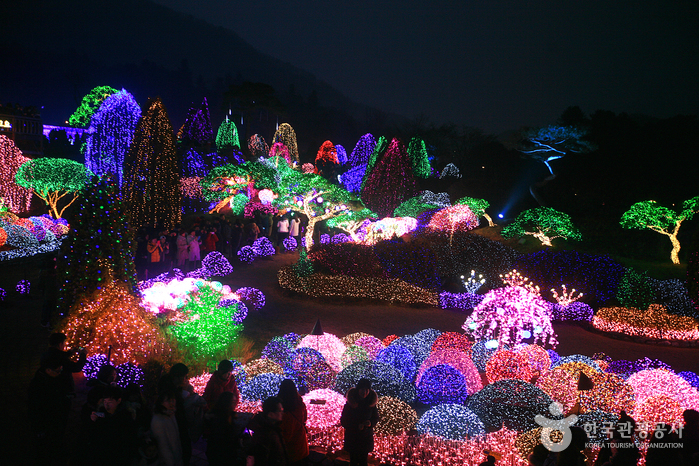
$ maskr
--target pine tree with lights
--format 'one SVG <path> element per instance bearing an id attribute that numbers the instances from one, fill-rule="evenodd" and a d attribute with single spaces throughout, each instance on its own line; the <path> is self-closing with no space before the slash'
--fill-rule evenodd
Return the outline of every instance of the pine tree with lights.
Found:
<path id="1" fill-rule="evenodd" d="M 316 167 L 320 174 L 326 176 L 334 174 L 335 169 L 338 167 L 339 163 L 337 156 L 337 151 L 334 144 L 327 139 L 321 146 L 318 151 L 315 160 Z"/>
<path id="2" fill-rule="evenodd" d="M 92 117 L 85 146 L 85 163 L 88 169 L 98 176 L 110 175 L 121 187 L 123 183 L 123 177 L 124 161 L 132 141 L 137 124 L 141 116 L 141 110 L 131 93 L 123 90 L 107 97 Z"/>
<path id="3" fill-rule="evenodd" d="M 372 210 L 382 217 L 390 216 L 396 208 L 404 201 L 414 196 L 418 191 L 417 184 L 406 149 L 400 140 L 394 138 L 387 149 L 385 154 L 376 164 L 369 174 L 361 194 L 362 201 Z"/>
<path id="4" fill-rule="evenodd" d="M 456 205 L 465 205 L 469 207 L 478 217 L 483 217 L 487 220 L 490 227 L 496 226 L 491 217 L 486 213 L 486 209 L 490 207 L 490 205 L 488 201 L 484 199 L 480 199 L 469 197 L 464 197 L 453 203 Z"/>
<path id="5" fill-rule="evenodd" d="M 653 200 L 639 202 L 635 204 L 626 212 L 622 216 L 620 223 L 622 227 L 630 229 L 648 229 L 664 235 L 668 236 L 672 244 L 671 259 L 674 264 L 680 264 L 679 257 L 679 252 L 681 247 L 678 237 L 679 230 L 682 223 L 686 220 L 691 220 L 699 210 L 699 196 L 684 201 L 682 210 L 678 213 L 668 208 L 662 206 Z"/>
<path id="6" fill-rule="evenodd" d="M 512 223 L 504 228 L 500 234 L 505 238 L 510 238 L 528 235 L 535 236 L 544 246 L 552 246 L 552 239 L 561 238 L 581 241 L 582 237 L 579 231 L 572 222 L 571 217 L 564 213 L 548 207 L 539 207 L 522 211 Z"/>
<path id="7" fill-rule="evenodd" d="M 429 158 L 425 143 L 421 138 L 412 138 L 408 147 L 408 154 L 410 158 L 414 175 L 419 178 L 426 179 L 431 175 L 432 169 L 430 165 Z"/>
<path id="8" fill-rule="evenodd" d="M 136 276 L 133 258 L 132 237 L 127 216 L 116 184 L 105 178 L 93 177 L 80 200 L 79 207 L 72 221 L 69 234 L 63 245 L 58 263 L 59 291 L 59 309 L 62 316 L 77 303 L 84 302 L 108 284 L 114 282 L 123 284 L 134 293 L 136 292 Z"/>
<path id="9" fill-rule="evenodd" d="M 216 146 L 219 153 L 231 150 L 239 149 L 240 147 L 239 137 L 237 128 L 234 122 L 228 119 L 228 115 L 226 118 L 221 124 L 217 132 L 216 139 Z"/>
<path id="10" fill-rule="evenodd" d="M 105 99 L 111 95 L 117 93 L 117 90 L 109 86 L 99 86 L 92 89 L 88 94 L 84 96 L 79 106 L 73 114 L 69 118 L 69 124 L 74 127 L 85 128 L 89 126 L 93 114 L 98 110 Z"/>
<path id="11" fill-rule="evenodd" d="M 188 114 L 184 122 L 177 135 L 178 142 L 187 147 L 202 146 L 211 144 L 214 139 L 207 99 L 205 97 L 198 109 L 193 106 L 189 109 Z"/>
<path id="12" fill-rule="evenodd" d="M 348 158 L 348 164 L 353 167 L 355 167 L 368 164 L 369 159 L 375 148 L 377 143 L 374 137 L 371 133 L 365 133 L 358 141 Z"/>
<path id="13" fill-rule="evenodd" d="M 125 167 L 124 199 L 130 214 L 134 227 L 148 226 L 169 229 L 180 222 L 182 201 L 180 185 L 180 169 L 175 146 L 175 139 L 172 125 L 161 99 L 157 98 L 150 101 L 137 126 L 131 147 L 126 158 Z"/>

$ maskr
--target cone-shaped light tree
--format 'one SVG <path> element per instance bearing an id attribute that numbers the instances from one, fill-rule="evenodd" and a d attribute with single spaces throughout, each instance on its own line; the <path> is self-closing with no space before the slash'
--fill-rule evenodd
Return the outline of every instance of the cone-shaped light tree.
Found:
<path id="1" fill-rule="evenodd" d="M 681 245 L 677 237 L 680 227 L 684 220 L 691 220 L 696 213 L 699 212 L 699 196 L 684 201 L 682 210 L 678 213 L 668 208 L 661 206 L 656 202 L 651 200 L 636 203 L 626 212 L 622 216 L 620 223 L 624 228 L 635 229 L 649 229 L 658 233 L 668 236 L 672 244 L 671 259 L 674 264 L 680 264 L 679 257 L 679 253 Z"/>
<path id="2" fill-rule="evenodd" d="M 88 182 L 90 174 L 84 165 L 69 159 L 53 158 L 41 158 L 25 162 L 19 169 L 16 176 L 17 185 L 30 189 L 47 204 L 50 213 L 56 218 L 61 218 L 64 212 L 77 198 Z M 59 209 L 58 204 L 64 197 L 67 202 Z"/>
<path id="3" fill-rule="evenodd" d="M 406 149 L 400 140 L 393 138 L 383 157 L 379 159 L 375 166 L 367 178 L 361 196 L 364 203 L 381 217 L 390 216 L 396 208 L 404 201 L 414 196 L 417 191 L 417 184 Z"/>
<path id="4" fill-rule="evenodd" d="M 178 140 L 186 147 L 207 145 L 213 143 L 213 133 L 207 99 L 205 97 L 201 104 L 198 108 L 193 106 L 189 110 L 184 123 L 178 132 L 177 136 Z"/>
<path id="5" fill-rule="evenodd" d="M 122 283 L 135 294 L 136 278 L 132 246 L 132 234 L 129 229 L 129 223 L 117 186 L 106 178 L 93 177 L 80 199 L 78 210 L 71 223 L 71 228 L 68 236 L 64 243 L 58 263 L 59 272 L 59 308 L 62 314 L 68 311 L 74 304 L 90 298 L 93 294 L 111 282 Z"/>
<path id="6" fill-rule="evenodd" d="M 216 138 L 216 146 L 218 151 L 221 152 L 240 148 L 239 134 L 235 123 L 226 116 L 226 118 L 221 124 L 218 130 Z"/>
<path id="7" fill-rule="evenodd" d="M 410 158 L 414 175 L 419 178 L 427 179 L 431 175 L 432 169 L 430 165 L 429 158 L 425 143 L 421 138 L 412 138 L 408 147 L 408 154 Z"/>
<path id="8" fill-rule="evenodd" d="M 121 186 L 123 182 L 123 167 L 125 158 L 132 141 L 136 126 L 141 116 L 141 110 L 134 98 L 128 91 L 123 90 L 108 96 L 91 118 L 85 150 L 85 163 L 87 168 L 96 175 L 102 176 L 109 175 Z"/>
<path id="9" fill-rule="evenodd" d="M 125 167 L 124 199 L 135 227 L 146 226 L 171 228 L 181 220 L 180 169 L 176 151 L 172 124 L 160 99 L 156 98 L 149 103 L 137 126 L 131 147 L 126 158 Z"/>

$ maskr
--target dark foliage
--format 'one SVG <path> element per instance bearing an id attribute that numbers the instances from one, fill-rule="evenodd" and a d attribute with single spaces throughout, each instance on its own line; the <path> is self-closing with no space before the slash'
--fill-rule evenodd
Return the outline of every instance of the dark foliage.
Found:
<path id="1" fill-rule="evenodd" d="M 360 244 L 346 242 L 344 243 L 317 243 L 313 245 L 307 257 L 312 261 L 315 270 L 333 275 L 346 275 L 356 277 L 365 277 L 388 278 L 388 275 L 384 272 L 372 247 Z"/>
<path id="2" fill-rule="evenodd" d="M 617 292 L 617 300 L 624 306 L 628 308 L 634 308 L 644 310 L 653 302 L 654 293 L 646 273 L 640 273 L 630 268 L 625 271 L 620 280 Z"/>
<path id="3" fill-rule="evenodd" d="M 400 240 L 393 241 L 381 241 L 374 246 L 374 251 L 383 269 L 390 278 L 397 278 L 424 288 L 437 290 L 441 288 L 441 283 L 437 271 L 437 258 L 433 250 L 421 242 L 406 243 Z"/>
<path id="4" fill-rule="evenodd" d="M 549 300 L 553 300 L 548 291 L 553 288 L 559 290 L 564 283 L 569 287 L 574 286 L 577 291 L 583 293 L 582 301 L 587 303 L 595 308 L 605 305 L 616 296 L 620 278 L 624 272 L 624 267 L 614 261 L 610 257 L 583 253 L 571 250 L 555 251 L 550 249 L 520 256 L 512 265 L 518 272 L 531 279 L 533 283 L 541 288 L 543 296 Z"/>
<path id="5" fill-rule="evenodd" d="M 699 251 L 694 251 L 689 257 L 686 270 L 687 278 L 687 291 L 696 311 L 699 311 Z"/>

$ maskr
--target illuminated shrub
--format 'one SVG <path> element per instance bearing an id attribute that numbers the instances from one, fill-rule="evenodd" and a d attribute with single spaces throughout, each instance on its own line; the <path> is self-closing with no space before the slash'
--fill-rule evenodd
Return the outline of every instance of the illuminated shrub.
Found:
<path id="1" fill-rule="evenodd" d="M 372 383 L 372 389 L 380 396 L 388 396 L 397 398 L 407 403 L 411 403 L 415 400 L 416 394 L 414 386 L 407 380 L 402 375 L 398 370 L 388 364 L 377 361 L 363 361 L 351 365 L 341 371 L 337 376 L 334 389 L 338 392 L 344 394 L 362 378 L 368 378 Z"/>
<path id="2" fill-rule="evenodd" d="M 367 353 L 363 348 L 355 345 L 351 345 L 353 346 L 348 347 L 342 355 L 341 362 L 342 369 L 356 362 L 369 360 Z"/>
<path id="3" fill-rule="evenodd" d="M 318 366 L 322 363 L 325 363 L 325 359 L 321 353 L 313 348 L 304 347 L 295 349 L 289 354 L 284 367 L 284 372 L 288 377 L 296 380 L 297 386 L 306 386 L 306 382 L 304 380 L 313 367 Z"/>
<path id="4" fill-rule="evenodd" d="M 271 360 L 283 367 L 286 366 L 289 357 L 293 350 L 292 346 L 288 340 L 282 337 L 274 337 L 268 343 L 262 351 L 261 358 Z"/>
<path id="5" fill-rule="evenodd" d="M 417 397 L 420 402 L 429 405 L 434 405 L 448 403 L 454 403 L 463 404 L 469 395 L 465 378 L 462 373 L 451 366 L 446 364 L 438 364 L 427 369 L 421 376 L 417 385 Z"/>
<path id="6" fill-rule="evenodd" d="M 202 267 L 208 277 L 223 277 L 228 275 L 233 272 L 233 268 L 223 254 L 217 251 L 212 251 L 203 258 L 202 263 Z"/>
<path id="7" fill-rule="evenodd" d="M 465 232 L 477 228 L 479 224 L 479 219 L 471 210 L 467 205 L 455 205 L 443 208 L 432 216 L 427 228 L 432 230 L 445 232 L 451 235 L 457 231 Z"/>
<path id="8" fill-rule="evenodd" d="M 417 412 L 409 405 L 403 401 L 390 397 L 379 397 L 377 406 L 379 413 L 379 421 L 374 430 L 378 433 L 384 435 L 398 435 L 404 432 L 408 432 L 415 429 L 418 419 Z"/>
<path id="9" fill-rule="evenodd" d="M 635 372 L 633 362 L 626 360 L 618 360 L 610 362 L 605 371 L 606 372 L 618 375 L 623 378 L 626 379 Z"/>
<path id="10" fill-rule="evenodd" d="M 250 361 L 244 366 L 246 374 L 248 378 L 253 378 L 261 374 L 270 373 L 278 374 L 280 375 L 284 373 L 282 366 L 278 363 L 270 359 L 261 358 L 259 359 L 255 359 Z"/>
<path id="11" fill-rule="evenodd" d="M 409 349 L 401 345 L 392 344 L 379 351 L 374 361 L 389 365 L 401 373 L 402 376 L 407 380 L 412 381 L 415 377 L 417 366 L 413 355 Z"/>
<path id="12" fill-rule="evenodd" d="M 271 256 L 276 254 L 276 250 L 271 242 L 268 238 L 264 237 L 260 237 L 253 242 L 252 248 L 257 256 L 262 257 L 266 257 Z"/>
<path id="13" fill-rule="evenodd" d="M 549 370 L 551 366 L 551 358 L 548 352 L 538 345 L 526 345 L 520 348 L 517 348 L 517 352 L 526 357 L 533 370 L 542 373 Z"/>
<path id="14" fill-rule="evenodd" d="M 206 386 L 212 375 L 212 373 L 207 372 L 200 375 L 189 378 L 188 382 L 193 388 L 195 393 L 201 396 L 203 396 Z M 241 389 L 243 385 L 238 385 L 238 388 Z"/>
<path id="15" fill-rule="evenodd" d="M 418 433 L 425 434 L 452 440 L 464 440 L 470 437 L 474 437 L 484 435 L 486 430 L 483 422 L 480 420 L 478 415 L 462 405 L 454 404 L 443 404 L 432 408 L 423 414 L 420 418 L 417 424 Z"/>
<path id="16" fill-rule="evenodd" d="M 355 345 L 362 347 L 366 351 L 368 359 L 372 360 L 376 358 L 377 354 L 384 348 L 383 342 L 377 338 L 373 336 L 366 336 L 360 338 L 355 341 Z"/>
<path id="17" fill-rule="evenodd" d="M 314 349 L 322 354 L 326 362 L 338 373 L 341 369 L 341 359 L 346 347 L 338 337 L 329 333 L 325 333 L 322 335 L 309 335 L 303 338 L 297 345 L 298 348 L 306 347 Z"/>
<path id="18" fill-rule="evenodd" d="M 554 363 L 552 363 L 552 369 L 560 366 L 567 363 L 580 363 L 585 364 L 589 366 L 595 371 L 601 371 L 595 360 L 587 356 L 582 355 L 578 354 L 571 355 L 562 357 Z"/>
<path id="19" fill-rule="evenodd" d="M 626 381 L 633 387 L 636 401 L 636 409 L 639 409 L 648 398 L 656 396 L 666 396 L 678 402 L 683 409 L 699 409 L 699 392 L 680 376 L 662 369 L 651 369 L 649 370 L 643 370 L 631 375 Z"/>
<path id="20" fill-rule="evenodd" d="M 104 354 L 95 354 L 86 358 L 86 362 L 83 368 L 83 373 L 86 379 L 95 379 L 101 366 L 108 364 L 107 356 Z"/>
<path id="21" fill-rule="evenodd" d="M 236 290 L 235 294 L 239 296 L 240 301 L 244 303 L 248 307 L 258 311 L 265 305 L 265 297 L 263 293 L 259 290 L 255 288 L 251 287 L 243 287 Z"/>
<path id="22" fill-rule="evenodd" d="M 615 413 L 619 414 L 622 410 L 629 413 L 633 411 L 635 405 L 633 388 L 623 378 L 613 374 L 599 372 L 595 374 L 591 377 L 594 385 L 594 389 L 580 392 L 579 399 L 582 412 L 595 411 L 601 411 Z"/>
<path id="23" fill-rule="evenodd" d="M 123 388 L 127 388 L 129 385 L 134 384 L 138 385 L 139 387 L 143 387 L 145 380 L 145 376 L 143 370 L 137 365 L 128 362 L 120 364 L 116 367 L 117 371 L 117 378 L 116 382 L 119 387 Z"/>
<path id="24" fill-rule="evenodd" d="M 431 347 L 431 351 L 434 351 L 442 349 L 453 349 L 461 351 L 468 354 L 470 353 L 471 346 L 471 342 L 465 334 L 454 332 L 444 332 L 436 338 Z"/>
<path id="25" fill-rule="evenodd" d="M 271 396 L 276 396 L 279 390 L 280 383 L 286 378 L 283 375 L 270 373 L 264 373 L 255 376 L 246 383 L 242 388 L 240 392 L 243 399 L 251 401 L 264 400 Z"/>
<path id="26" fill-rule="evenodd" d="M 563 411 L 566 412 L 574 406 L 577 400 L 577 387 L 578 379 L 573 376 L 570 372 L 559 369 L 554 369 L 543 374 L 536 380 L 536 385 L 540 388 L 554 400 L 563 406 Z"/>
<path id="27" fill-rule="evenodd" d="M 290 165 L 292 163 L 289 152 L 288 148 L 284 144 L 280 142 L 275 142 L 270 149 L 269 154 L 268 152 L 268 157 L 274 157 L 276 156 L 284 158 Z"/>
<path id="28" fill-rule="evenodd" d="M 306 406 L 308 417 L 307 422 L 307 426 L 311 428 L 322 429 L 326 429 L 339 424 L 342 410 L 346 402 L 346 398 L 342 395 L 332 390 L 326 389 L 318 389 L 310 392 L 303 396 L 303 400 Z M 322 401 L 325 403 L 314 403 L 314 401 Z"/>
<path id="29" fill-rule="evenodd" d="M 604 442 L 608 440 L 607 433 L 605 428 L 599 428 L 602 426 L 616 425 L 619 419 L 618 414 L 601 411 L 590 411 L 579 415 L 578 414 L 578 419 L 574 425 L 583 428 L 586 432 L 588 436 L 588 441 L 601 446 Z"/>
<path id="30" fill-rule="evenodd" d="M 374 245 L 374 251 L 383 270 L 387 273 L 389 278 L 397 278 L 421 287 L 432 290 L 437 290 L 441 288 L 441 282 L 436 268 L 437 260 L 434 253 L 427 244 L 418 241 L 407 243 L 400 241 L 382 241 Z"/>
<path id="31" fill-rule="evenodd" d="M 39 247 L 39 242 L 33 234 L 28 229 L 18 225 L 11 225 L 7 224 L 4 228 L 7 235 L 6 244 L 15 248 L 22 249 L 35 249 Z"/>
<path id="32" fill-rule="evenodd" d="M 625 271 L 620 280 L 616 296 L 618 300 L 624 307 L 645 310 L 652 303 L 653 297 L 653 291 L 651 286 L 645 273 L 637 273 L 634 269 L 630 268 Z"/>
<path id="33" fill-rule="evenodd" d="M 662 305 L 651 304 L 646 311 L 633 308 L 617 307 L 602 308 L 598 310 L 592 321 L 592 325 L 596 328 L 604 331 L 622 333 L 629 335 L 657 339 L 692 340 L 699 338 L 699 331 L 696 320 L 690 317 L 680 316 L 667 313 Z"/>
<path id="34" fill-rule="evenodd" d="M 467 406 L 484 423 L 486 430 L 490 432 L 498 430 L 503 426 L 521 432 L 537 427 L 534 419 L 537 414 L 550 417 L 549 406 L 553 400 L 543 390 L 529 383 L 519 380 L 500 380 L 487 386 L 469 398 Z"/>
<path id="35" fill-rule="evenodd" d="M 513 286 L 492 290 L 486 294 L 481 302 L 467 319 L 462 328 L 477 339 L 496 340 L 500 347 L 507 344 L 516 344 L 533 337 L 534 343 L 556 347 L 557 343 L 555 332 L 552 327 L 546 303 L 537 295 L 520 286 Z"/>
<path id="36" fill-rule="evenodd" d="M 658 280 L 648 277 L 648 281 L 652 287 L 654 296 L 653 301 L 664 306 L 668 313 L 695 318 L 699 317 L 699 314 L 695 308 L 690 298 L 684 282 L 678 279 Z"/>
<path id="37" fill-rule="evenodd" d="M 592 320 L 594 313 L 593 308 L 587 304 L 582 302 L 578 301 L 571 303 L 566 306 L 554 305 L 559 312 L 553 311 L 553 320 L 561 320 L 586 321 L 588 322 Z"/>
<path id="38" fill-rule="evenodd" d="M 246 263 L 250 263 L 254 261 L 257 256 L 253 248 L 248 245 L 244 245 L 246 246 L 241 247 L 237 254 L 239 260 Z"/>
<path id="39" fill-rule="evenodd" d="M 382 340 L 383 345 L 386 346 L 390 345 L 391 343 L 399 338 L 397 335 L 393 334 L 391 335 L 389 335 Z"/>
<path id="40" fill-rule="evenodd" d="M 475 308 L 483 299 L 482 295 L 471 293 L 453 293 L 444 291 L 439 294 L 439 307 L 443 309 L 462 309 L 467 310 Z"/>
<path id="41" fill-rule="evenodd" d="M 486 341 L 482 340 L 475 342 L 471 348 L 471 358 L 479 371 L 486 371 L 486 366 L 488 361 L 497 350 L 497 346 L 490 348 L 486 348 Z M 504 348 L 508 348 L 507 346 Z"/>
<path id="42" fill-rule="evenodd" d="M 282 242 L 283 246 L 286 251 L 293 251 L 297 249 L 298 247 L 298 243 L 295 237 L 287 237 Z"/>
<path id="43" fill-rule="evenodd" d="M 369 277 L 388 278 L 388 274 L 383 270 L 378 258 L 375 253 L 373 247 L 361 244 L 351 243 L 340 243 L 338 244 L 330 243 L 328 244 L 315 244 L 312 246 L 308 256 L 316 270 L 333 275 L 345 275 L 357 277 Z"/>
<path id="44" fill-rule="evenodd" d="M 457 370 L 464 376 L 466 387 L 469 395 L 474 393 L 482 388 L 482 381 L 478 370 L 470 358 L 468 354 L 456 349 L 447 349 L 435 349 L 421 365 L 416 378 L 418 385 L 423 375 L 428 369 L 441 364 L 447 364 Z"/>
<path id="45" fill-rule="evenodd" d="M 575 289 L 583 294 L 583 300 L 595 308 L 605 305 L 611 300 L 615 298 L 621 276 L 624 272 L 624 267 L 614 261 L 610 257 L 587 254 L 571 250 L 563 250 L 559 251 L 547 249 L 542 251 L 521 256 L 511 265 L 517 270 L 541 287 L 542 293 L 546 299 L 552 300 L 545 290 L 556 289 L 560 288 L 561 284 L 575 284 Z"/>
<path id="46" fill-rule="evenodd" d="M 699 389 L 699 377 L 696 373 L 689 371 L 683 371 L 678 373 L 678 375 L 688 382 L 695 388 Z"/>
<path id="47" fill-rule="evenodd" d="M 659 369 L 663 369 L 668 371 L 673 372 L 670 365 L 660 360 L 656 359 L 652 359 L 647 357 L 642 357 L 633 362 L 633 371 L 638 372 L 642 370 Z"/>
<path id="48" fill-rule="evenodd" d="M 686 274 L 687 293 L 693 305 L 695 316 L 699 311 L 699 251 L 694 251 L 689 256 L 687 264 Z"/>
<path id="49" fill-rule="evenodd" d="M 521 353 L 511 350 L 498 350 L 489 360 L 486 366 L 486 375 L 490 384 L 499 380 L 508 379 L 518 379 L 530 382 L 534 374 L 534 370 L 527 357 Z"/>
<path id="50" fill-rule="evenodd" d="M 633 415 L 640 429 L 647 428 L 650 432 L 657 423 L 665 423 L 669 425 L 684 425 L 683 414 L 684 408 L 676 399 L 663 395 L 657 396 L 649 396 L 644 402 L 637 405 Z"/>

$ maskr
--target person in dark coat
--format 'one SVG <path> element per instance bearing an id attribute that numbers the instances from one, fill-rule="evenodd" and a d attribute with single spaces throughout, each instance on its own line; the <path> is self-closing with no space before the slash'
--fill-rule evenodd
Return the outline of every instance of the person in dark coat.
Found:
<path id="1" fill-rule="evenodd" d="M 284 409 L 282 421 L 280 427 L 290 463 L 293 464 L 301 464 L 305 458 L 309 455 L 309 448 L 306 429 L 307 415 L 307 409 L 302 397 L 298 393 L 294 380 L 286 379 L 281 382 L 277 397 L 282 401 L 282 405 Z"/>
<path id="2" fill-rule="evenodd" d="M 280 427 L 283 418 L 284 410 L 280 399 L 276 397 L 269 397 L 262 403 L 262 412 L 255 415 L 247 427 L 253 431 L 252 444 L 249 453 L 248 459 L 254 458 L 254 466 L 285 466 L 289 464 L 286 450 Z"/>
<path id="3" fill-rule="evenodd" d="M 70 408 L 70 402 L 65 382 L 59 378 L 62 371 L 62 360 L 58 354 L 51 354 L 41 359 L 41 366 L 30 383 L 28 393 L 28 416 L 35 444 L 36 458 L 36 464 L 48 465 L 61 463 L 64 458 L 65 452 L 64 435 Z"/>
<path id="4" fill-rule="evenodd" d="M 73 377 L 73 373 L 81 372 L 86 362 L 87 352 L 85 349 L 73 350 L 66 351 L 66 344 L 67 336 L 63 333 L 53 333 L 49 338 L 49 348 L 42 354 L 41 361 L 54 355 L 59 358 L 61 362 L 62 370 L 58 378 L 65 386 L 66 391 L 70 397 L 75 395 L 75 385 Z M 73 355 L 78 355 L 77 361 L 73 361 Z"/>
<path id="5" fill-rule="evenodd" d="M 370 379 L 362 378 L 355 387 L 350 389 L 347 393 L 347 401 L 341 414 L 340 423 L 345 430 L 344 439 L 344 450 L 350 454 L 350 466 L 366 466 L 368 462 L 368 455 L 374 448 L 374 438 L 373 433 L 374 427 L 378 421 L 378 411 L 377 407 L 378 397 L 375 391 L 371 390 L 371 383 Z"/>
<path id="6" fill-rule="evenodd" d="M 237 402 L 232 392 L 223 392 L 218 398 L 216 403 L 210 411 L 205 415 L 205 435 L 207 439 L 206 455 L 210 466 L 229 465 L 243 464 L 241 439 L 246 425 L 238 421 L 245 416 L 236 414 L 235 409 Z"/>

